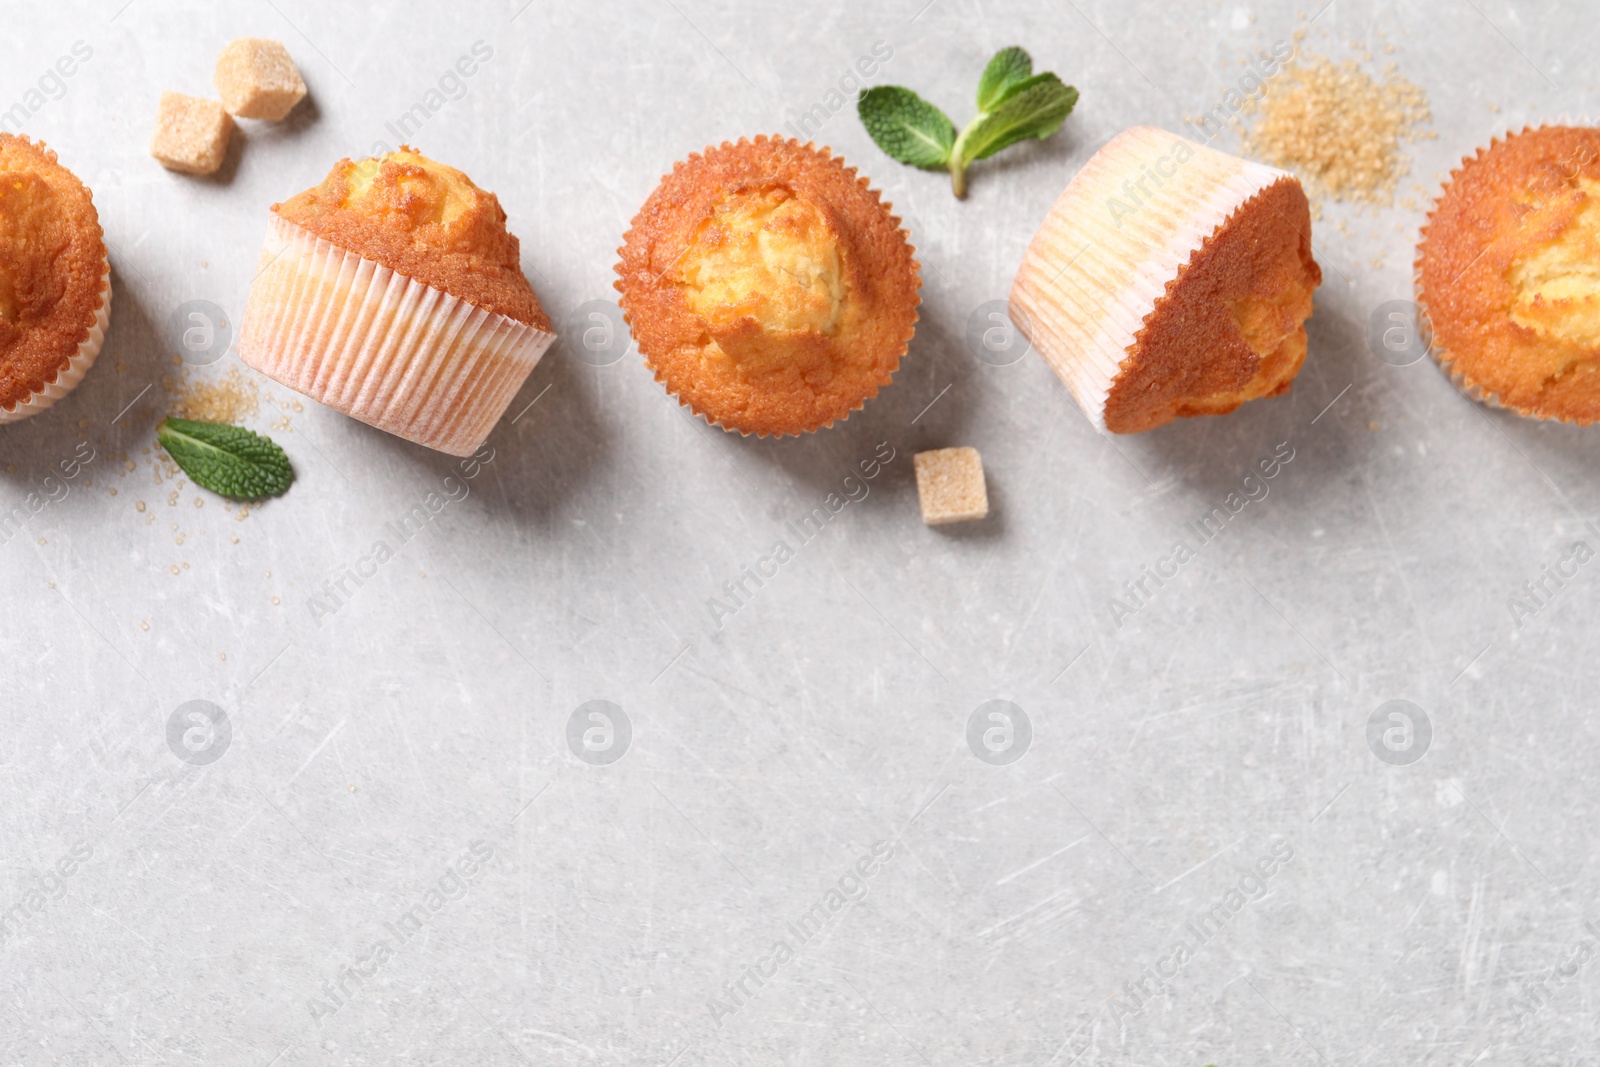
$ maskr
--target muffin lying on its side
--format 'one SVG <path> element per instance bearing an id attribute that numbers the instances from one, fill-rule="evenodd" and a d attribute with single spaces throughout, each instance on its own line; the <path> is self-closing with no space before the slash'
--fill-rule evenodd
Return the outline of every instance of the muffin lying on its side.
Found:
<path id="1" fill-rule="evenodd" d="M 404 148 L 378 158 L 339 162 L 322 184 L 273 207 L 258 276 L 252 287 L 239 341 L 240 356 L 248 365 L 326 405 L 408 440 L 458 456 L 477 450 L 554 337 L 548 317 L 520 269 L 519 245 L 495 196 L 478 188 L 463 173 Z"/>
<path id="2" fill-rule="evenodd" d="M 1118 433 L 1136 433 L 1188 416 L 1226 414 L 1247 401 L 1287 393 L 1307 354 L 1305 325 L 1322 274 L 1312 256 L 1309 204 L 1296 177 L 1210 149 L 1159 129 L 1138 127 L 1123 132 L 1099 151 L 1069 183 L 1027 250 L 1010 294 L 1013 319 L 1067 385 L 1093 425 Z"/>

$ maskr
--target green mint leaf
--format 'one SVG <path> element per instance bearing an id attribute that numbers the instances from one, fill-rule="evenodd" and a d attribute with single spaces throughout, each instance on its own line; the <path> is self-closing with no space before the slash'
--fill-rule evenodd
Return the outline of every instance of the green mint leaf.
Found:
<path id="1" fill-rule="evenodd" d="M 1030 78 L 1032 71 L 1032 61 L 1030 55 L 1021 47 L 1009 47 L 998 52 L 992 57 L 981 76 L 977 92 L 977 104 L 980 112 L 992 112 L 1013 94 L 1014 87 Z"/>
<path id="2" fill-rule="evenodd" d="M 860 93 L 857 112 L 876 145 L 897 161 L 927 169 L 948 169 L 955 197 L 965 198 L 967 189 L 966 171 L 972 162 L 987 158 L 1024 139 L 1049 137 L 1059 129 L 1076 104 L 1079 93 L 1053 73 L 1032 74 L 1032 59 L 1027 51 L 1013 45 L 994 54 L 982 74 L 977 93 L 979 113 L 958 135 L 952 121 L 939 109 L 902 86 L 878 86 Z"/>
<path id="3" fill-rule="evenodd" d="M 928 169 L 941 169 L 948 163 L 956 137 L 955 125 L 944 113 L 909 90 L 898 86 L 877 86 L 862 92 L 858 99 L 858 113 L 871 138 L 888 155 L 902 163 Z"/>
<path id="4" fill-rule="evenodd" d="M 196 485 L 227 498 L 249 500 L 282 494 L 293 481 L 294 472 L 283 450 L 268 438 L 243 428 L 224 424 L 192 421 L 168 417 L 156 428 L 159 443 Z"/>
<path id="5" fill-rule="evenodd" d="M 1075 106 L 1079 94 L 1075 88 L 1063 84 L 1056 75 L 1047 73 L 1029 79 L 1021 85 L 993 112 L 980 116 L 962 132 L 957 153 L 966 162 L 984 159 L 1016 143 L 1031 138 L 1045 139 L 1057 131 Z"/>

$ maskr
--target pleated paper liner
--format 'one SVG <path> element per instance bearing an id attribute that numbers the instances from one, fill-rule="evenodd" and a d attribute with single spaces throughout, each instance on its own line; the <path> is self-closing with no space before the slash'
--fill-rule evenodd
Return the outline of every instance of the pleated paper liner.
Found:
<path id="1" fill-rule="evenodd" d="M 0 425 L 21 421 L 48 408 L 75 388 L 93 365 L 102 347 L 109 320 L 111 297 L 110 266 L 108 260 L 104 266 L 101 283 L 101 298 L 85 339 L 79 343 L 77 351 L 51 382 L 45 384 L 42 389 L 8 410 L 0 405 Z"/>
<path id="2" fill-rule="evenodd" d="M 1439 340 L 1433 328 L 1422 267 L 1422 252 L 1440 205 L 1449 194 L 1454 183 L 1466 169 L 1479 163 L 1496 147 L 1514 138 L 1548 127 L 1594 128 L 1595 122 L 1586 116 L 1564 114 L 1548 122 L 1525 124 L 1520 131 L 1513 130 L 1491 139 L 1488 144 L 1463 157 L 1442 182 L 1419 233 L 1413 265 L 1414 298 L 1417 306 L 1416 327 L 1429 355 L 1460 393 L 1471 400 L 1489 407 L 1532 419 L 1577 424 L 1575 420 L 1552 414 L 1545 414 L 1508 403 L 1489 385 L 1475 380 L 1459 365 L 1455 356 Z"/>
<path id="3" fill-rule="evenodd" d="M 1246 202 L 1290 175 L 1276 169 L 1226 154 L 1154 127 L 1135 127 L 1121 133 L 1099 150 L 1068 184 L 1027 249 L 1009 296 L 1013 321 L 1056 372 L 1096 429 L 1106 432 L 1105 411 L 1111 388 L 1146 319 L 1193 254 Z"/>
<path id="4" fill-rule="evenodd" d="M 556 335 L 481 308 L 313 235 L 276 214 L 271 219 L 241 328 L 238 353 L 246 364 L 310 398 L 379 429 L 448 454 L 465 456 L 477 451 Z"/>

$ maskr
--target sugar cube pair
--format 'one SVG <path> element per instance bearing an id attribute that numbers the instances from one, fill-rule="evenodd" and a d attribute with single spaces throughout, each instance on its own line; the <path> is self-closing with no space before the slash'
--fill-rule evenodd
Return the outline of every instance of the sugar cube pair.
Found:
<path id="1" fill-rule="evenodd" d="M 233 41 L 220 54 L 213 77 L 222 102 L 171 92 L 162 93 L 151 153 L 165 168 L 184 173 L 202 175 L 214 173 L 223 162 L 235 117 L 281 121 L 306 95 L 306 85 L 282 43 L 266 39 L 246 38 Z"/>

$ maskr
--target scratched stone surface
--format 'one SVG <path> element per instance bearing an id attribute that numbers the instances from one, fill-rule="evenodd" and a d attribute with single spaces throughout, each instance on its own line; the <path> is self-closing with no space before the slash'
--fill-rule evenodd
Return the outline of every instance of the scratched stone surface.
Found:
<path id="1" fill-rule="evenodd" d="M 1592 28 L 1584 5 L 1482 0 L 1271 2 L 890 0 L 869 5 L 669 0 L 328 3 L 63 0 L 7 5 L 0 43 L 0 116 L 51 145 L 94 192 L 115 268 L 112 325 L 101 361 L 75 393 L 42 416 L 0 429 L 0 501 L 13 518 L 0 549 L 0 1064 L 398 1064 L 913 1065 L 1575 1064 L 1593 1062 L 1600 925 L 1595 847 L 1597 512 L 1595 431 L 1525 421 L 1465 401 L 1427 359 L 1399 367 L 1368 345 L 1374 314 L 1408 295 L 1420 209 L 1459 157 L 1508 129 L 1596 108 Z M 1315 235 L 1323 271 L 1306 366 L 1289 396 L 1126 439 L 1098 436 L 1038 354 L 1010 360 L 974 344 L 1053 197 L 1100 144 L 1135 122 L 1177 129 L 1242 83 L 1244 60 L 1310 24 L 1302 49 L 1398 70 L 1429 93 L 1433 116 L 1392 209 L 1325 204 Z M 299 473 L 292 491 L 247 513 L 161 474 L 153 434 L 176 389 L 241 371 L 226 336 L 242 312 L 270 205 L 319 181 L 335 160 L 405 139 L 499 194 L 534 285 L 562 332 L 472 466 L 408 445 L 265 382 L 249 424 L 282 442 Z M 660 175 L 688 153 L 739 135 L 802 130 L 861 167 L 909 223 L 924 268 L 922 321 L 895 384 L 842 425 L 799 441 L 740 440 L 683 414 L 606 319 L 619 236 Z M 940 175 L 903 168 L 874 148 L 847 103 L 861 61 L 966 120 L 981 64 L 1015 42 L 1083 92 L 1062 133 L 977 165 L 964 203 Z M 221 174 L 202 180 L 166 173 L 146 153 L 161 91 L 209 95 L 215 53 L 240 35 L 284 40 L 311 90 L 285 123 L 242 122 Z M 918 520 L 912 454 L 962 444 L 982 451 L 992 512 L 985 522 L 930 530 Z M 176 341 L 197 307 L 223 339 L 204 362 Z M 1196 524 L 1231 498 L 1243 501 L 1210 536 Z"/>

